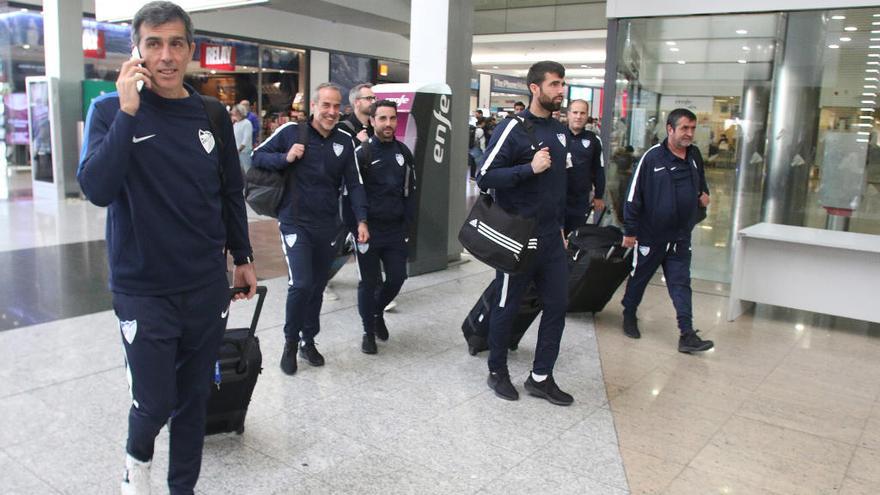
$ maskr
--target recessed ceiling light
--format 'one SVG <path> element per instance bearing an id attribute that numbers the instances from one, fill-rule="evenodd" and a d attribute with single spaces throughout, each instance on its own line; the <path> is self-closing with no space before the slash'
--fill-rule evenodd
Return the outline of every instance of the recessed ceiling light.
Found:
<path id="1" fill-rule="evenodd" d="M 666 45 L 671 46 L 675 46 L 677 44 L 676 41 L 666 41 Z"/>
<path id="2" fill-rule="evenodd" d="M 880 25 L 880 21 L 874 21 L 875 22 L 871 22 L 873 23 L 871 24 L 875 26 Z"/>
<path id="3" fill-rule="evenodd" d="M 862 96 L 873 97 L 877 96 L 876 95 L 876 93 L 864 92 L 866 93 L 862 93 Z"/>
<path id="4" fill-rule="evenodd" d="M 212 74 L 216 74 L 218 72 L 215 70 L 210 70 L 211 75 Z"/>
<path id="5" fill-rule="evenodd" d="M 857 123 L 856 126 L 859 127 L 873 127 L 873 124 L 867 123 Z"/>
<path id="6" fill-rule="evenodd" d="M 868 65 L 880 65 L 880 62 L 876 61 L 869 61 L 865 64 Z"/>
<path id="7" fill-rule="evenodd" d="M 873 17 L 880 17 L 880 14 L 873 14 L 872 18 Z"/>
<path id="8" fill-rule="evenodd" d="M 499 66 L 495 65 L 496 66 L 492 66 L 493 69 L 499 69 Z"/>
<path id="9" fill-rule="evenodd" d="M 857 31 L 858 29 L 857 27 L 853 26 L 846 26 L 844 29 L 845 31 L 850 32 Z"/>
<path id="10" fill-rule="evenodd" d="M 869 49 L 880 49 L 880 45 L 869 45 Z"/>
<path id="11" fill-rule="evenodd" d="M 829 43 L 828 48 L 833 49 L 838 49 L 839 47 L 839 45 L 835 44 L 830 44 Z"/>
<path id="12" fill-rule="evenodd" d="M 874 109 L 872 108 L 861 108 L 858 110 L 865 112 L 874 112 Z"/>
<path id="13" fill-rule="evenodd" d="M 750 49 L 750 47 L 746 46 L 742 46 L 742 50 L 747 51 L 751 50 Z"/>
<path id="14" fill-rule="evenodd" d="M 746 64 L 747 62 L 747 61 L 743 59 L 739 59 L 738 61 L 737 59 L 737 63 L 742 64 Z"/>
<path id="15" fill-rule="evenodd" d="M 29 50 L 30 49 L 30 45 L 29 44 L 26 44 L 22 45 L 22 48 L 26 50 Z"/>
<path id="16" fill-rule="evenodd" d="M 687 63 L 685 62 L 687 61 L 682 60 L 678 60 L 677 63 L 682 65 Z"/>
<path id="17" fill-rule="evenodd" d="M 841 37 L 840 36 L 839 41 L 844 42 L 848 42 L 852 40 L 852 38 L 848 37 Z"/>
<path id="18" fill-rule="evenodd" d="M 680 51 L 680 49 L 676 47 L 671 47 L 669 50 L 672 52 L 676 52 Z"/>
<path id="19" fill-rule="evenodd" d="M 875 77 L 867 77 L 863 79 L 866 81 L 870 81 L 875 82 L 880 81 L 880 79 L 879 79 Z"/>
<path id="20" fill-rule="evenodd" d="M 870 53 L 866 55 L 869 57 L 880 57 L 880 53 Z"/>
<path id="21" fill-rule="evenodd" d="M 876 104 L 876 101 L 872 100 L 861 100 L 862 105 L 863 104 L 867 104 L 874 105 Z"/>
<path id="22" fill-rule="evenodd" d="M 742 35 L 748 34 L 748 31 L 745 29 L 737 29 L 736 32 L 737 34 Z"/>
<path id="23" fill-rule="evenodd" d="M 876 69 L 865 69 L 865 72 L 868 73 L 880 73 L 880 70 Z"/>
<path id="24" fill-rule="evenodd" d="M 868 89 L 876 89 L 879 87 L 876 85 L 863 85 L 863 88 Z"/>
<path id="25" fill-rule="evenodd" d="M 846 19 L 846 17 L 842 15 L 835 15 L 831 17 L 831 19 L 836 20 L 842 20 Z"/>

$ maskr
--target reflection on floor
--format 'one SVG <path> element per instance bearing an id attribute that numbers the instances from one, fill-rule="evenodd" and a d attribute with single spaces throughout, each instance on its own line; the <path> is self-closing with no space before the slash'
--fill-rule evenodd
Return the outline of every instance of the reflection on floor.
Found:
<path id="1" fill-rule="evenodd" d="M 727 298 L 716 284 L 696 283 L 694 296 L 695 322 L 704 337 L 714 340 L 717 348 L 700 356 L 677 353 L 674 311 L 665 289 L 657 280 L 648 290 L 640 310 L 641 340 L 635 341 L 622 335 L 620 313 L 612 308 L 595 316 L 603 372 L 632 494 L 858 494 L 880 493 L 880 325 L 760 305 L 755 313 L 744 315 L 734 322 L 725 321 Z"/>
<path id="2" fill-rule="evenodd" d="M 555 377 L 576 399 L 574 406 L 563 408 L 525 395 L 516 403 L 499 400 L 486 386 L 485 353 L 472 358 L 459 332 L 463 316 L 493 275 L 485 266 L 471 261 L 441 272 L 411 278 L 406 284 L 395 311 L 386 317 L 392 336 L 375 357 L 360 353 L 360 331 L 355 299 L 356 275 L 353 265 L 344 267 L 335 281 L 340 300 L 325 302 L 318 344 L 328 365 L 314 369 L 303 363 L 296 377 L 285 377 L 276 366 L 283 342 L 282 331 L 286 277 L 268 280 L 269 294 L 258 334 L 264 354 L 264 370 L 257 385 L 243 435 L 219 435 L 207 439 L 199 493 L 274 493 L 479 494 L 586 493 L 621 495 L 629 493 L 601 372 L 591 316 L 569 317 Z M 112 311 L 103 312 L 0 333 L 0 464 L 4 493 L 117 493 L 122 466 L 128 396 L 119 337 Z M 517 352 L 511 353 L 511 373 L 520 390 L 530 368 L 536 331 L 533 327 Z M 166 433 L 158 438 L 152 481 L 156 492 L 162 486 L 168 455 Z M 231 310 L 231 327 L 247 324 L 253 303 L 236 303 Z"/>

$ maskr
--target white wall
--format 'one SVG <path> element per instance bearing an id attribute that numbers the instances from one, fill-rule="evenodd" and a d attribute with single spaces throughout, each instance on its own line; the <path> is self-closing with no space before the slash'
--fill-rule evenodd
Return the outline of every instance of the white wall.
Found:
<path id="1" fill-rule="evenodd" d="M 679 0 L 673 3 L 650 0 L 607 0 L 606 9 L 607 18 L 647 17 L 658 16 L 677 16 L 699 14 L 713 14 L 755 12 L 842 8 L 853 7 L 868 7 L 878 5 L 878 0 L 739 0 L 735 2 L 711 2 L 707 0 Z"/>

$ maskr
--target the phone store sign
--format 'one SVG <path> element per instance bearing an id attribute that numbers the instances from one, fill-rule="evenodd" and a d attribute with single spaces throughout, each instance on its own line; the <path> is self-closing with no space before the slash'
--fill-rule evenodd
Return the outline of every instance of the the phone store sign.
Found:
<path id="1" fill-rule="evenodd" d="M 201 46 L 200 59 L 200 65 L 202 68 L 218 70 L 231 71 L 235 71 L 235 47 L 216 44 L 203 43 Z"/>

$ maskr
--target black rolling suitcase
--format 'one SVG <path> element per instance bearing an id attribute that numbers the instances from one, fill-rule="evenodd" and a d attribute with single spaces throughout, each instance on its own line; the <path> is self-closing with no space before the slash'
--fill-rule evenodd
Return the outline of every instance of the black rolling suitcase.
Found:
<path id="1" fill-rule="evenodd" d="M 488 349 L 489 318 L 499 289 L 497 279 L 492 281 L 482 294 L 463 322 L 462 327 L 463 335 L 468 345 L 469 354 L 474 355 Z M 527 290 L 522 300 L 518 313 L 513 320 L 509 344 L 509 349 L 516 350 L 521 339 L 541 310 L 541 304 L 535 287 L 533 283 Z"/>
<path id="2" fill-rule="evenodd" d="M 569 246 L 568 250 L 570 267 L 569 278 L 569 312 L 597 312 L 601 311 L 630 272 L 632 267 L 632 250 L 621 247 L 622 233 L 617 227 L 612 226 L 584 225 L 573 232 L 569 237 Z"/>
<path id="3" fill-rule="evenodd" d="M 267 291 L 266 286 L 258 286 L 256 308 L 249 328 L 227 329 L 222 342 L 211 386 L 211 392 L 207 406 L 206 435 L 230 432 L 243 433 L 245 418 L 254 388 L 262 368 L 262 356 L 258 338 L 254 335 Z"/>

